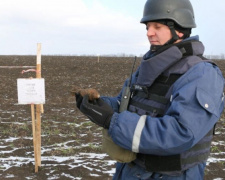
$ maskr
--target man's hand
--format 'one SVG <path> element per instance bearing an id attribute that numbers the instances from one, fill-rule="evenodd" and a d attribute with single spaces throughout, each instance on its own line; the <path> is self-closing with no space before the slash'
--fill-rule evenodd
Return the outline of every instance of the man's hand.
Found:
<path id="1" fill-rule="evenodd" d="M 85 115 L 93 122 L 102 127 L 108 129 L 110 125 L 111 118 L 113 114 L 114 113 L 112 108 L 105 102 L 100 98 L 95 100 L 94 104 L 93 102 L 88 100 L 88 95 L 85 95 L 83 98 L 82 102 L 80 105 L 80 111 Z"/>
<path id="2" fill-rule="evenodd" d="M 76 105 L 78 109 L 80 109 L 80 105 L 82 102 L 84 96 L 87 95 L 88 95 L 88 98 L 89 100 L 94 102 L 95 100 L 100 98 L 100 96 L 99 92 L 95 89 L 91 88 L 87 89 L 81 89 L 75 86 L 70 92 L 72 96 L 73 95 L 74 96 L 75 94 L 76 100 L 75 98 L 76 102 Z"/>

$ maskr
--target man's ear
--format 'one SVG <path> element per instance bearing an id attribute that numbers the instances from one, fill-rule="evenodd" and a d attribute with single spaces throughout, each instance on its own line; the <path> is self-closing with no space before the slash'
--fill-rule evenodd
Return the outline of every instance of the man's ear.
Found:
<path id="1" fill-rule="evenodd" d="M 178 34 L 179 40 L 180 38 L 181 40 L 184 35 L 182 32 L 176 31 L 177 36 Z"/>

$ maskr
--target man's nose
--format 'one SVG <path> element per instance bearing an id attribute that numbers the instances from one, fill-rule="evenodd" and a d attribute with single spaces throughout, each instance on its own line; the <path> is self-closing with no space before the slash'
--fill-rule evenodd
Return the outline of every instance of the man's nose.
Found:
<path id="1" fill-rule="evenodd" d="M 155 35 L 155 31 L 152 29 L 154 28 L 148 27 L 147 32 L 147 36 L 149 37 Z"/>

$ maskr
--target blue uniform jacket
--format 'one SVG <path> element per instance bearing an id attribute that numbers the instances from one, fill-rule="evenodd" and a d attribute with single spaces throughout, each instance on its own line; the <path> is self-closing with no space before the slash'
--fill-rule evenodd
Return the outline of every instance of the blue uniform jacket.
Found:
<path id="1" fill-rule="evenodd" d="M 121 96 L 121 92 L 118 97 L 109 98 L 103 97 L 113 107 L 115 112 L 111 120 L 109 131 L 109 133 L 115 143 L 126 149 L 132 150 L 132 146 L 138 146 L 137 152 L 150 154 L 163 155 L 169 155 L 181 153 L 183 151 L 189 149 L 207 134 L 218 120 L 224 107 L 223 95 L 224 81 L 223 77 L 218 67 L 217 67 L 209 63 L 203 62 L 196 65 L 175 82 L 171 98 L 170 106 L 164 116 L 159 118 L 155 117 L 147 116 L 145 123 L 140 136 L 140 143 L 135 145 L 132 143 L 138 143 L 133 141 L 136 127 L 142 116 L 126 111 L 118 113 L 119 104 Z"/>
<path id="2" fill-rule="evenodd" d="M 224 99 L 223 95 L 224 83 L 224 79 L 221 72 L 217 66 L 207 62 L 202 62 L 195 65 L 191 68 L 180 78 L 174 83 L 168 109 L 163 117 L 154 117 L 143 115 L 141 116 L 135 113 L 127 111 L 120 113 L 118 113 L 122 90 L 117 97 L 102 97 L 115 111 L 112 117 L 109 129 L 109 134 L 115 143 L 124 148 L 139 153 L 161 155 L 168 155 L 179 154 L 184 151 L 189 149 L 205 136 L 214 126 L 219 119 L 224 108 Z M 133 73 L 132 84 L 136 82 L 136 74 L 139 72 Z M 127 80 L 124 85 L 125 88 Z M 120 163 L 118 166 L 122 166 Z M 143 169 L 140 170 L 144 172 Z"/>

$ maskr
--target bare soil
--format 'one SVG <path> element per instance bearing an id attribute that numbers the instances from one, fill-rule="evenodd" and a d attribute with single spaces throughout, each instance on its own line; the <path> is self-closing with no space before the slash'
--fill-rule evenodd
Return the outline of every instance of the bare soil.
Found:
<path id="1" fill-rule="evenodd" d="M 113 161 L 105 154 L 101 150 L 101 128 L 91 122 L 76 109 L 74 97 L 70 93 L 71 88 L 75 85 L 84 88 L 95 88 L 103 95 L 114 96 L 118 94 L 125 79 L 129 76 L 133 61 L 133 57 L 100 57 L 99 63 L 97 57 L 54 56 L 42 56 L 42 76 L 45 80 L 46 102 L 42 116 L 42 163 L 38 173 L 34 173 L 34 161 L 30 105 L 17 105 L 17 78 L 24 78 L 35 77 L 35 72 L 28 72 L 21 75 L 22 68 L 12 69 L 6 69 L 0 68 L 0 82 L 1 86 L 0 93 L 0 179 L 36 179 L 40 180 L 49 179 L 61 179 L 65 180 L 73 179 L 98 180 L 96 179 L 106 180 L 111 179 L 115 170 L 115 161 Z M 222 179 L 225 178 L 225 145 L 224 141 L 225 127 L 225 116 L 224 113 L 217 126 L 217 132 L 212 144 L 212 151 L 205 174 L 205 180 L 210 180 L 218 178 Z M 36 56 L 0 56 L 0 66 L 36 66 Z M 225 61 L 221 61 L 217 60 L 216 62 L 225 75 Z M 135 68 L 141 63 L 139 57 Z"/>

